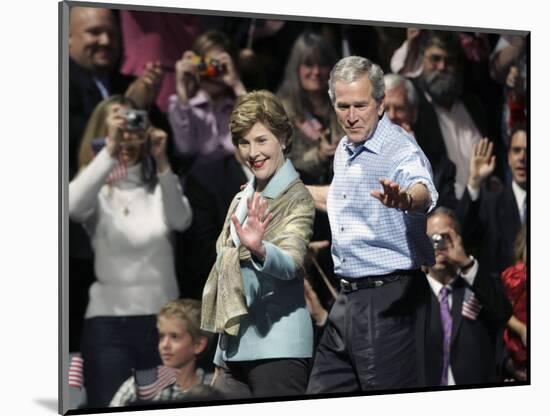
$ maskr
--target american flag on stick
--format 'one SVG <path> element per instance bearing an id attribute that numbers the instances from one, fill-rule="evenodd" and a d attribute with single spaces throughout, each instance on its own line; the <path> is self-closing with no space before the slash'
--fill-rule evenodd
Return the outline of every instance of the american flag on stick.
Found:
<path id="1" fill-rule="evenodd" d="M 82 389 L 83 385 L 83 365 L 84 361 L 79 353 L 72 356 L 70 361 L 68 375 L 68 381 L 69 387 L 73 387 L 75 388 Z"/>
<path id="2" fill-rule="evenodd" d="M 136 371 L 135 377 L 136 381 L 138 398 L 141 400 L 150 400 L 156 396 L 161 390 L 175 382 L 178 370 L 177 369 L 163 366 L 159 366 L 156 368 Z"/>
<path id="3" fill-rule="evenodd" d="M 127 175 L 127 167 L 126 163 L 122 160 L 121 156 L 119 154 L 117 163 L 107 178 L 106 182 L 110 185 L 120 180 L 124 179 Z"/>

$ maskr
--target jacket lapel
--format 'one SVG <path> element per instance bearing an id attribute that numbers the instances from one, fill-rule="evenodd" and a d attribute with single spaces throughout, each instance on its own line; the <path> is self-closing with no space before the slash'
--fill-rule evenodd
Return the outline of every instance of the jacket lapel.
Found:
<path id="1" fill-rule="evenodd" d="M 462 323 L 462 315 L 461 313 L 462 309 L 462 305 L 464 298 L 464 292 L 465 288 L 461 278 L 456 278 L 457 284 L 453 288 L 452 294 L 453 298 L 451 315 L 452 313 L 453 323 L 451 339 L 451 346 L 452 346 L 457 336 L 460 327 Z"/>

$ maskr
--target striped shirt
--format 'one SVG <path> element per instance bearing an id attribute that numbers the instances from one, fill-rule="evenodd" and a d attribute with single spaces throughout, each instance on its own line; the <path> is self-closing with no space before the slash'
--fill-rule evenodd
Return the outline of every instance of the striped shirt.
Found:
<path id="1" fill-rule="evenodd" d="M 342 139 L 336 151 L 334 162 L 334 176 L 328 195 L 327 206 L 332 234 L 332 253 L 336 275 L 354 278 L 392 273 L 397 270 L 410 270 L 434 263 L 433 249 L 426 233 L 426 214 L 402 212 L 385 206 L 369 194 L 374 190 L 381 190 L 380 179 L 389 179 L 399 184 L 402 189 L 406 189 L 417 183 L 422 183 L 428 188 L 432 202 L 429 211 L 435 207 L 438 195 L 433 183 L 431 167 L 426 157 L 412 136 L 390 121 L 387 115 L 383 115 L 370 139 L 355 148 L 346 136 Z"/>

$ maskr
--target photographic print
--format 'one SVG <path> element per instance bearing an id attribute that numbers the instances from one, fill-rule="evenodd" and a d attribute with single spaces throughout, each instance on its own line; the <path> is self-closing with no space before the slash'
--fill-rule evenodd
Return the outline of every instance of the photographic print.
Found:
<path id="1" fill-rule="evenodd" d="M 530 78 L 530 31 L 503 28 L 456 26 L 319 17 L 65 1 L 59 3 L 61 164 L 60 413 L 76 414 L 198 407 L 303 400 L 430 392 L 530 384 L 529 288 L 530 194 L 529 190 Z"/>

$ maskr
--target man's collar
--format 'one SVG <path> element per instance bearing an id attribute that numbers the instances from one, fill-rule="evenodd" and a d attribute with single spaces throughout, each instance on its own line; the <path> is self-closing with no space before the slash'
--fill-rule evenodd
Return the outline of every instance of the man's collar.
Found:
<path id="1" fill-rule="evenodd" d="M 347 136 L 342 141 L 344 147 L 350 154 L 359 154 L 362 150 L 358 150 L 360 146 L 372 153 L 380 154 L 385 142 L 388 130 L 393 125 L 384 111 L 382 117 L 378 121 L 376 127 L 369 137 L 362 143 L 354 147 Z"/>
<path id="2" fill-rule="evenodd" d="M 428 273 L 426 274 L 428 282 L 433 293 L 438 297 L 440 292 L 443 287 L 448 287 L 451 291 L 456 285 L 457 281 L 457 277 L 456 277 L 451 280 L 445 285 L 444 285 L 438 280 L 434 277 Z"/>
<path id="3" fill-rule="evenodd" d="M 512 188 L 513 192 L 516 197 L 525 197 L 526 195 L 526 190 L 519 185 L 516 181 L 512 180 Z"/>

